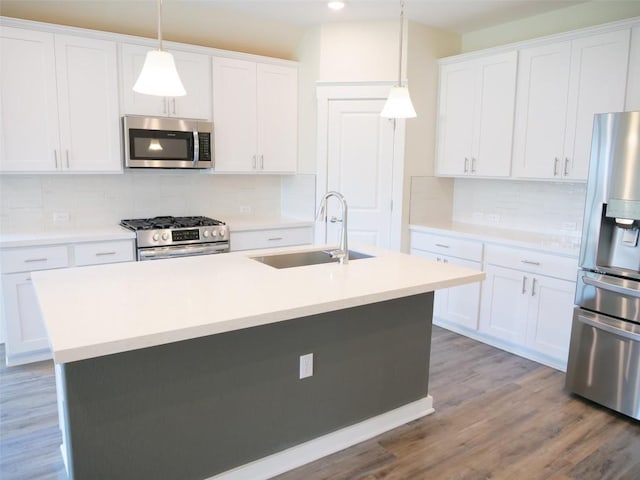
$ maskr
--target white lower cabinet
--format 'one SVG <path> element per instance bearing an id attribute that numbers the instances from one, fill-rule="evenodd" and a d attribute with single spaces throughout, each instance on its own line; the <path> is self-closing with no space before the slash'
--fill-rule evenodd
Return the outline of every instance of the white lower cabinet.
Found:
<path id="1" fill-rule="evenodd" d="M 492 242 L 466 238 L 453 232 L 449 236 L 411 229 L 411 253 L 431 260 L 485 271 L 486 279 L 482 282 L 436 291 L 434 303 L 434 323 L 438 325 L 464 335 L 561 370 L 565 370 L 569 344 L 574 302 L 577 262 L 576 258 L 533 250 L 496 244 Z"/>
<path id="2" fill-rule="evenodd" d="M 419 232 L 411 232 L 411 254 L 430 259 L 439 263 L 443 263 L 481 270 L 482 246 L 480 242 L 440 236 Z M 434 322 L 439 325 L 446 326 L 452 324 L 472 330 L 478 329 L 478 319 L 481 283 L 473 283 L 440 290 L 435 293 L 434 306 Z"/>
<path id="3" fill-rule="evenodd" d="M 3 322 L 5 345 L 6 365 L 11 366 L 33 362 L 51 358 L 51 354 L 46 329 L 39 308 L 34 288 L 31 282 L 31 272 L 75 266 L 131 261 L 135 259 L 135 249 L 133 240 L 124 240 L 113 241 L 41 246 L 8 248 L 0 250 L 0 264 L 2 268 L 2 280 Z"/>
<path id="4" fill-rule="evenodd" d="M 560 369 L 566 368 L 574 301 L 577 260 L 568 257 L 503 246 L 487 245 L 486 250 L 486 275 L 481 302 L 479 332 L 506 343 L 498 345 Z"/>

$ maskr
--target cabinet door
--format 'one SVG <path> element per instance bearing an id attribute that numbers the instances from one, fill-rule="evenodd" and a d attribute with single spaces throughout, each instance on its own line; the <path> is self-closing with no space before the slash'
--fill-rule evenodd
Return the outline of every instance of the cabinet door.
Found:
<path id="1" fill-rule="evenodd" d="M 513 168 L 514 176 L 528 178 L 561 178 L 567 106 L 571 60 L 571 42 L 561 42 L 554 44 L 522 49 L 519 54 L 514 137 Z"/>
<path id="2" fill-rule="evenodd" d="M 8 365 L 14 365 L 36 360 L 40 360 L 51 357 L 47 334 L 39 309 L 35 291 L 32 285 L 29 272 L 2 275 L 3 296 L 5 305 L 6 355 Z"/>
<path id="3" fill-rule="evenodd" d="M 447 175 L 460 176 L 470 173 L 470 159 L 473 143 L 474 119 L 474 108 L 476 104 L 476 68 L 474 62 L 463 62 L 459 64 L 445 65 L 441 67 L 440 78 L 439 112 L 438 116 L 437 171 L 438 175 Z"/>
<path id="4" fill-rule="evenodd" d="M 60 163 L 54 45 L 53 34 L 0 26 L 0 171 L 55 171 Z"/>
<path id="5" fill-rule="evenodd" d="M 526 333 L 527 311 L 530 285 L 533 276 L 515 270 L 489 265 L 485 268 L 486 278 L 483 284 L 480 319 L 480 331 L 500 339 L 524 345 Z"/>
<path id="6" fill-rule="evenodd" d="M 447 289 L 441 289 L 434 292 L 433 317 L 436 318 L 443 318 L 448 320 L 446 314 L 446 310 L 448 302 L 449 291 L 460 287 L 454 287 Z M 431 260 L 435 262 L 443 262 L 443 256 L 438 254 L 416 249 L 412 249 L 410 253 L 417 256 Z"/>
<path id="7" fill-rule="evenodd" d="M 570 87 L 568 93 L 567 120 L 562 171 L 564 177 L 586 181 L 589 163 L 594 114 L 619 111 L 623 111 L 625 104 L 625 89 L 627 78 L 627 66 L 629 51 L 630 29 L 586 37 L 572 42 Z"/>
<path id="8" fill-rule="evenodd" d="M 260 157 L 260 170 L 268 172 L 292 173 L 296 171 L 297 163 L 297 69 L 289 67 L 263 64 L 257 64 L 257 119 L 258 125 L 257 152 Z"/>
<path id="9" fill-rule="evenodd" d="M 491 56 L 482 60 L 478 68 L 478 78 L 479 85 L 477 99 L 476 115 L 473 148 L 471 155 L 470 172 L 474 175 L 496 177 L 506 177 L 510 175 L 511 166 L 515 100 L 517 57 L 517 51 Z"/>
<path id="10" fill-rule="evenodd" d="M 575 282 L 566 281 L 544 276 L 537 276 L 532 279 L 530 294 L 530 301 L 528 314 L 526 342 L 527 346 L 532 349 L 562 361 L 566 360 L 568 352 L 574 304 Z"/>
<path id="11" fill-rule="evenodd" d="M 169 106 L 165 98 L 151 95 L 147 95 L 134 92 L 132 89 L 138 78 L 143 66 L 147 52 L 152 48 L 144 46 L 128 44 L 120 44 L 120 55 L 122 82 L 122 102 L 123 114 L 143 115 L 154 116 L 169 116 Z"/>
<path id="12" fill-rule="evenodd" d="M 118 101 L 117 59 L 115 42 L 60 35 L 56 35 L 55 42 L 58 100 L 59 109 L 62 170 L 96 172 L 121 171 L 120 127 Z"/>
<path id="13" fill-rule="evenodd" d="M 445 319 L 462 326 L 474 330 L 478 330 L 478 322 L 480 299 L 480 293 L 481 283 L 477 282 L 475 283 L 449 288 L 443 315 Z M 463 267 L 481 270 L 481 263 L 470 261 L 453 257 L 443 257 L 443 261 L 446 263 Z"/>
<path id="14" fill-rule="evenodd" d="M 258 168 L 257 150 L 257 130 L 256 107 L 257 100 L 256 79 L 256 63 L 241 60 L 222 58 L 213 58 L 213 114 L 215 134 L 215 171 L 249 172 Z"/>
<path id="15" fill-rule="evenodd" d="M 631 35 L 627 84 L 627 94 L 625 104 L 625 111 L 640 111 L 640 26 L 637 26 L 632 29 Z"/>
<path id="16" fill-rule="evenodd" d="M 176 117 L 210 120 L 212 104 L 210 58 L 206 55 L 192 53 L 172 51 L 178 72 L 187 93 L 184 97 L 175 97 L 167 99 L 169 114 Z"/>

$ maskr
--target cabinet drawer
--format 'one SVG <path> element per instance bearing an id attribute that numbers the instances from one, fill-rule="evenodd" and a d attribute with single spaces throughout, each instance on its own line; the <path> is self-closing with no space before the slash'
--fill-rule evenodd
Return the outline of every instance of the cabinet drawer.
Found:
<path id="1" fill-rule="evenodd" d="M 566 257 L 523 249 L 492 245 L 486 245 L 485 260 L 487 264 L 511 268 L 568 280 L 575 281 L 578 267 L 578 260 L 573 258 Z"/>
<path id="2" fill-rule="evenodd" d="M 118 241 L 97 242 L 78 244 L 74 245 L 75 265 L 80 266 L 93 265 L 111 263 L 125 262 L 134 260 L 134 250 L 133 241 L 129 240 L 122 240 Z"/>
<path id="3" fill-rule="evenodd" d="M 423 250 L 475 261 L 479 262 L 482 261 L 482 254 L 483 246 L 481 242 L 420 232 L 411 232 L 411 249 Z"/>
<path id="4" fill-rule="evenodd" d="M 230 250 L 234 251 L 266 248 L 299 245 L 304 245 L 313 243 L 313 229 L 310 227 L 274 229 L 234 232 L 231 232 L 230 241 Z"/>
<path id="5" fill-rule="evenodd" d="M 0 254 L 2 269 L 3 273 L 24 272 L 67 267 L 69 262 L 67 245 L 59 245 L 53 246 L 22 248 L 13 248 L 2 250 Z"/>

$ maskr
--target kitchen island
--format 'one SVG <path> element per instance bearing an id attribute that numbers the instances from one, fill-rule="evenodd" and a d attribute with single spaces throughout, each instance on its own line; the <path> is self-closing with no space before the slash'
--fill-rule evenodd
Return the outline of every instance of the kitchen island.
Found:
<path id="1" fill-rule="evenodd" d="M 433 412 L 428 380 L 433 290 L 483 280 L 483 272 L 441 264 L 408 255 L 366 248 L 373 257 L 351 261 L 347 266 L 334 263 L 277 269 L 250 258 L 278 252 L 244 252 L 33 273 L 33 279 L 56 365 L 64 459 L 71 478 L 159 478 L 169 479 L 232 478 L 266 478 Z M 313 354 L 313 366 L 308 363 L 306 354 Z"/>

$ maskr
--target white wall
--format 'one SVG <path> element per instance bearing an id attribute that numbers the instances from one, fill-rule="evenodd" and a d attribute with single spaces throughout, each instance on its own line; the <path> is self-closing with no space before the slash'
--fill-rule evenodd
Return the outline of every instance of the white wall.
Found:
<path id="1" fill-rule="evenodd" d="M 640 1 L 632 0 L 626 2 L 618 1 L 614 4 L 600 0 L 587 2 L 542 14 L 468 33 L 462 36 L 462 52 L 468 52 L 568 31 L 623 19 L 640 16 Z"/>
<path id="2" fill-rule="evenodd" d="M 259 216 L 278 216 L 280 212 L 280 176 L 237 176 L 215 175 L 197 172 L 127 172 L 122 175 L 0 175 L 0 233 L 38 229 L 53 230 L 74 227 L 113 225 L 125 218 L 141 218 L 164 215 L 204 215 L 223 220 L 240 216 L 240 207 L 250 207 L 251 214 Z M 69 213 L 69 222 L 53 222 L 53 212 Z"/>

